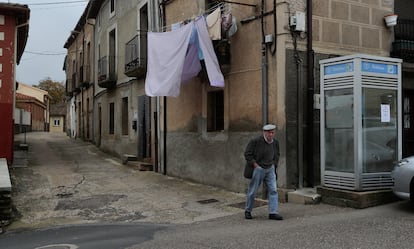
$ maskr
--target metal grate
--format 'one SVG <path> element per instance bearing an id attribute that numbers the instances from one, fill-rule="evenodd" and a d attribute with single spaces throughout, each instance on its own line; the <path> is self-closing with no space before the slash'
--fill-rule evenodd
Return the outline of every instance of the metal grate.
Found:
<path id="1" fill-rule="evenodd" d="M 384 188 L 391 188 L 394 184 L 392 179 L 390 173 L 383 173 L 385 174 L 377 175 L 363 175 L 362 180 L 362 188 L 365 190 L 370 190 Z"/>
<path id="2" fill-rule="evenodd" d="M 255 208 L 263 206 L 266 206 L 267 205 L 267 201 L 258 200 L 256 199 L 253 206 Z M 244 203 L 246 202 L 240 202 L 238 203 L 230 204 L 227 206 L 243 209 L 245 209 L 246 204 Z"/>
<path id="3" fill-rule="evenodd" d="M 362 86 L 379 86 L 397 88 L 398 86 L 398 79 L 394 77 L 386 77 L 372 76 L 362 75 Z"/>
<path id="4" fill-rule="evenodd" d="M 347 176 L 329 175 L 325 174 L 324 179 L 324 186 L 329 187 L 343 189 L 355 190 L 355 177 Z"/>
<path id="5" fill-rule="evenodd" d="M 325 89 L 329 89 L 335 87 L 353 87 L 354 81 L 354 77 L 352 76 L 346 76 L 342 77 L 339 77 L 327 79 L 325 79 L 323 83 Z"/>
<path id="6" fill-rule="evenodd" d="M 218 201 L 219 200 L 215 199 L 211 198 L 213 199 L 208 199 L 197 201 L 198 203 L 202 204 L 206 204 L 218 202 Z"/>

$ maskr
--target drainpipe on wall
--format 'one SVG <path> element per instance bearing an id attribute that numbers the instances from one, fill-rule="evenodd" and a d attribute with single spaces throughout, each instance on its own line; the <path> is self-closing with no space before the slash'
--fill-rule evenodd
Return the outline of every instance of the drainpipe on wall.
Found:
<path id="1" fill-rule="evenodd" d="M 91 80 L 93 81 L 93 85 L 88 87 L 92 87 L 92 125 L 91 138 L 92 142 L 96 145 L 95 134 L 95 64 L 94 62 L 93 64 L 93 68 L 89 65 L 91 72 L 89 72 L 89 78 L 92 72 L 92 76 Z M 93 28 L 92 34 L 93 36 L 93 40 L 92 59 L 88 60 L 91 65 L 93 60 L 93 63 L 95 60 L 95 33 L 95 19 L 93 18 L 89 18 L 90 12 L 90 8 L 86 16 L 86 24 L 84 25 L 91 25 Z M 91 53 L 91 51 L 88 52 Z"/>
<path id="2" fill-rule="evenodd" d="M 299 35 L 291 28 L 291 32 L 293 41 L 294 51 L 294 56 L 296 67 L 296 79 L 297 87 L 296 91 L 297 97 L 296 104 L 297 102 L 297 113 L 296 118 L 297 118 L 296 122 L 297 128 L 297 160 L 298 182 L 298 188 L 303 188 L 303 171 L 304 173 L 303 164 L 303 113 L 302 82 L 302 65 L 303 61 L 300 57 L 299 52 L 297 46 L 297 40 Z"/>
<path id="3" fill-rule="evenodd" d="M 153 113 L 154 123 L 154 172 L 158 172 L 160 171 L 159 164 L 159 131 L 160 127 L 159 120 L 160 120 L 158 116 L 159 115 L 160 105 L 160 99 L 157 95 L 155 98 L 155 112 Z M 159 9 L 158 0 L 154 0 L 150 1 L 150 9 L 151 27 L 151 31 L 159 31 L 159 15 L 155 15 L 155 11 L 156 9 L 159 14 Z"/>
<path id="4" fill-rule="evenodd" d="M 312 39 L 313 34 L 312 27 L 312 14 L 313 16 L 312 7 L 312 0 L 307 0 L 307 34 L 308 32 L 307 39 L 307 90 L 308 94 L 307 101 L 307 112 L 308 116 L 307 121 L 307 125 L 308 129 L 307 134 L 307 144 L 310 145 L 307 150 L 307 156 L 306 154 L 307 164 L 307 181 L 310 187 L 314 186 L 314 172 L 313 142 L 313 129 L 314 109 L 313 111 L 314 103 L 314 55 Z"/>
<path id="5" fill-rule="evenodd" d="M 15 26 L 15 30 L 14 45 L 14 67 L 18 66 L 17 65 L 17 43 L 18 43 L 17 39 L 18 33 L 18 29 L 24 26 L 28 26 L 30 22 L 26 22 Z M 16 68 L 14 68 L 13 71 L 13 92 L 14 92 L 13 97 L 13 112 L 12 110 L 13 116 L 13 120 L 14 118 L 14 111 L 16 104 L 16 86 L 17 88 L 16 81 Z"/>
<path id="6" fill-rule="evenodd" d="M 163 116 L 164 126 L 163 141 L 164 139 L 163 146 L 163 160 L 164 158 L 163 165 L 163 174 L 166 175 L 167 173 L 167 97 L 165 96 L 163 97 L 164 111 Z M 167 2 L 165 1 L 164 1 L 160 4 L 162 4 L 162 27 L 165 27 L 166 25 L 166 21 L 165 6 Z"/>
<path id="7" fill-rule="evenodd" d="M 262 49 L 262 125 L 266 125 L 268 118 L 268 110 L 267 105 L 268 107 L 267 92 L 267 52 L 265 40 L 264 23 L 264 14 L 265 2 L 266 1 L 262 0 L 261 5 L 261 17 Z"/>
<path id="8" fill-rule="evenodd" d="M 18 34 L 18 29 L 24 26 L 30 25 L 29 24 L 29 22 L 26 22 L 15 26 L 14 43 L 14 56 L 13 61 L 14 59 L 13 66 L 13 90 L 12 88 L 13 94 L 12 113 L 12 123 L 13 121 L 12 128 L 12 146 L 14 146 L 14 125 L 15 121 L 14 118 L 14 114 L 16 106 L 16 95 L 17 83 L 16 79 L 17 55 L 17 48 L 18 42 L 17 38 Z M 13 149 L 11 147 L 11 152 L 10 154 L 11 158 L 11 162 L 9 163 L 13 163 L 14 153 Z"/>

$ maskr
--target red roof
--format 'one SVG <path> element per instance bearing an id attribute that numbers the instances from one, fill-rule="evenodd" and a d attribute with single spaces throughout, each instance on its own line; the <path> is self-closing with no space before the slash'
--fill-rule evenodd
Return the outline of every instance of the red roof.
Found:
<path id="1" fill-rule="evenodd" d="M 34 97 L 30 96 L 24 94 L 18 93 L 16 93 L 16 100 L 38 100 Z"/>

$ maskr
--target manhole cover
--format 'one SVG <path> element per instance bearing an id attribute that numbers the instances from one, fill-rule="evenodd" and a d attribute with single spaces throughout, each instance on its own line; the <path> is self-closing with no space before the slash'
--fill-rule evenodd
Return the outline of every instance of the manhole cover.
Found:
<path id="1" fill-rule="evenodd" d="M 198 203 L 203 204 L 207 204 L 217 202 L 219 201 L 216 199 L 207 199 L 203 200 L 197 201 Z"/>
<path id="2" fill-rule="evenodd" d="M 264 206 L 267 205 L 267 201 L 255 200 L 253 208 Z M 245 209 L 245 202 L 239 202 L 241 203 L 236 203 L 228 205 L 228 206 L 242 209 Z"/>

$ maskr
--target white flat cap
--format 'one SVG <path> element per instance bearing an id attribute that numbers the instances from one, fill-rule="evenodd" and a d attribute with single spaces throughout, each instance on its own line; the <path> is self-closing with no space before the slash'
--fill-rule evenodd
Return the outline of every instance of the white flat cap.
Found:
<path id="1" fill-rule="evenodd" d="M 263 126 L 263 130 L 266 131 L 275 130 L 276 129 L 276 125 L 272 124 L 267 124 Z"/>

